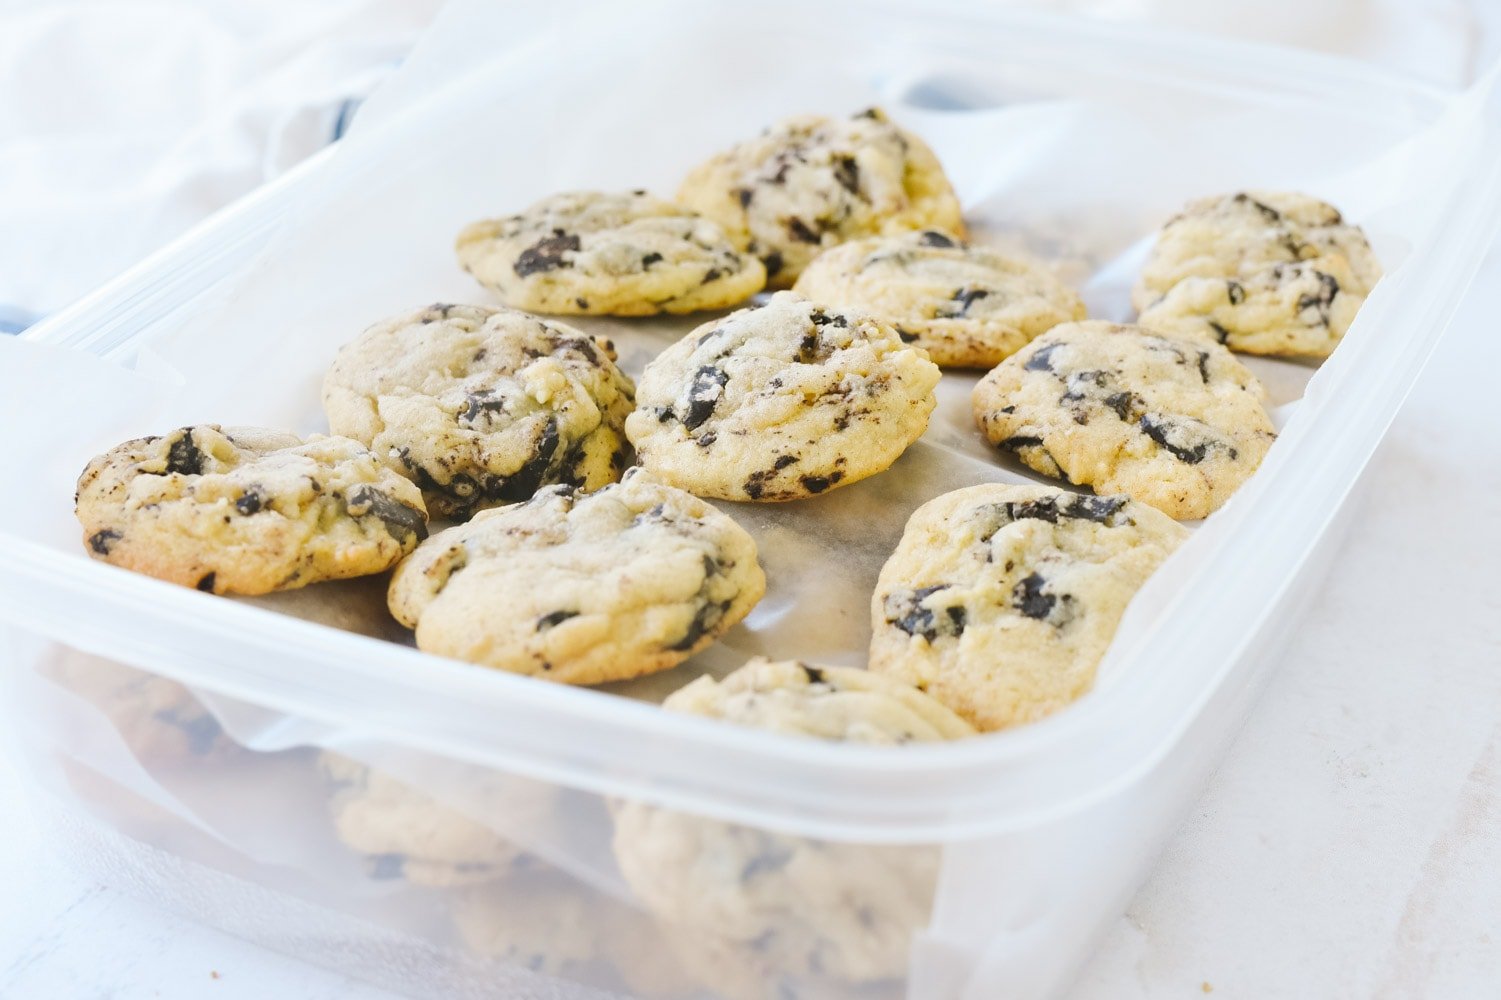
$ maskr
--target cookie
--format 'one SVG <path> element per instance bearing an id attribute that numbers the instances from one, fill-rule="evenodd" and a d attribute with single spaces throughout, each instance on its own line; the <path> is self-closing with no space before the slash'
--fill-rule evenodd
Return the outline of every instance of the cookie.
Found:
<path id="1" fill-rule="evenodd" d="M 945 706 L 912 686 L 863 669 L 834 666 L 817 666 L 791 661 L 775 662 L 757 657 L 719 682 L 706 674 L 670 695 L 672 709 L 775 731 L 830 739 L 879 744 L 897 744 L 920 740 L 952 739 L 974 734 L 972 728 Z"/>
<path id="2" fill-rule="evenodd" d="M 635 912 L 604 894 L 552 873 L 526 873 L 495 884 L 466 890 L 455 897 L 451 916 L 461 941 L 471 954 L 509 968 L 520 967 L 534 973 L 611 990 L 624 990 L 629 996 L 649 1000 L 699 996 L 694 985 L 659 938 L 659 930 L 651 917 Z M 500 989 L 496 995 L 531 995 L 524 980 L 516 982 L 513 989 Z"/>
<path id="3" fill-rule="evenodd" d="M 984 247 L 966 243 L 949 234 L 934 229 L 852 241 L 823 252 L 801 273 L 794 290 L 822 304 L 863 310 L 892 325 L 903 339 L 924 349 L 937 365 L 990 368 L 1037 336 L 1060 323 L 1085 319 L 1086 311 L 1081 296 L 1044 269 Z"/>
<path id="4" fill-rule="evenodd" d="M 933 227 L 962 236 L 964 231 L 958 200 L 935 155 L 919 138 L 893 124 L 880 109 L 873 108 L 844 119 L 805 114 L 790 118 L 719 154 L 692 170 L 679 188 L 678 201 L 720 223 L 734 242 L 764 260 L 769 288 L 790 288 L 805 267 L 824 249 L 852 239 Z"/>
<path id="5" fill-rule="evenodd" d="M 408 481 L 383 467 L 364 446 L 349 438 L 316 436 L 306 440 L 275 430 L 198 425 L 126 442 L 89 462 L 78 483 L 76 509 L 88 551 L 95 558 L 151 576 L 214 593 L 258 594 L 301 587 L 318 581 L 374 574 L 388 569 L 426 537 L 426 511 L 419 491 Z"/>
<path id="6" fill-rule="evenodd" d="M 1058 326 L 997 366 L 974 387 L 973 402 L 977 424 L 988 439 L 1039 472 L 1104 493 L 1124 493 L 1180 519 L 1202 518 L 1219 508 L 1256 469 L 1276 435 L 1263 405 L 1265 391 L 1255 377 L 1224 348 L 1216 344 L 1159 336 L 1139 327 L 1092 321 Z"/>
<path id="7" fill-rule="evenodd" d="M 613 345 L 563 324 L 509 309 L 440 304 L 377 324 L 340 350 L 323 384 L 323 404 L 333 431 L 366 443 L 384 463 L 419 485 L 434 517 L 463 518 L 480 509 L 527 499 L 544 484 L 567 483 L 590 491 L 618 479 L 626 464 L 622 423 L 632 407 L 633 385 L 615 365 Z"/>
<path id="8" fill-rule="evenodd" d="M 905 975 L 912 934 L 927 923 L 939 858 L 932 849 L 833 843 L 721 822 L 632 801 L 615 807 L 614 853 L 623 876 L 638 898 L 668 926 L 668 936 L 690 968 L 724 970 L 713 981 L 735 996 L 823 996 L 840 986 L 875 983 Z M 756 659 L 718 683 L 701 678 L 667 698 L 664 708 L 812 737 L 887 745 L 971 735 L 973 729 L 931 698 L 892 679 L 852 669 Z"/>
<path id="9" fill-rule="evenodd" d="M 725 308 L 742 302 L 765 286 L 765 269 L 759 259 L 736 248 L 718 224 L 687 209 L 639 190 L 627 193 L 571 192 L 549 196 L 516 215 L 473 223 L 460 232 L 455 248 L 461 265 L 508 306 L 546 313 L 635 316 Z"/>
<path id="10" fill-rule="evenodd" d="M 980 729 L 989 731 L 1036 720 L 1059 710 L 1087 691 L 1131 597 L 1189 532 L 1160 511 L 1122 495 L 1087 496 L 1044 486 L 986 484 L 946 493 L 914 512 L 895 551 L 883 567 L 871 603 L 870 669 L 926 691 Z"/>
<path id="11" fill-rule="evenodd" d="M 46 676 L 90 704 L 107 718 L 134 757 L 148 767 L 223 758 L 237 751 L 240 746 L 227 736 L 218 721 L 187 687 L 170 679 L 61 646 L 39 669 Z"/>
<path id="12" fill-rule="evenodd" d="M 1332 352 L 1381 275 L 1381 268 L 1362 230 L 1345 223 L 1339 211 L 1325 202 L 1296 193 L 1245 192 L 1194 201 L 1162 228 L 1132 295 L 1141 324 L 1174 335 L 1193 335 L 1247 353 L 1323 357 Z"/>
<path id="13" fill-rule="evenodd" d="M 674 667 L 717 638 L 746 615 L 764 593 L 765 583 L 752 538 L 730 518 L 698 499 L 633 468 L 620 483 L 586 494 L 568 486 L 547 487 L 525 504 L 483 512 L 468 523 L 435 534 L 398 568 L 391 581 L 388 604 L 398 621 L 415 630 L 419 649 L 500 669 L 577 685 L 630 678 Z"/>
<path id="14" fill-rule="evenodd" d="M 625 423 L 639 463 L 675 485 L 701 496 L 730 500 L 784 501 L 810 497 L 884 471 L 924 431 L 933 408 L 939 371 L 921 350 L 905 344 L 893 328 L 863 314 L 824 308 L 792 293 L 780 293 L 763 306 L 742 310 L 698 328 L 650 363 L 640 379 L 636 409 Z"/>
<path id="15" fill-rule="evenodd" d="M 335 832 L 347 847 L 364 856 L 370 877 L 381 880 L 404 879 L 418 885 L 441 887 L 461 886 L 493 881 L 528 862 L 520 849 L 487 826 L 388 775 L 342 755 L 325 751 L 319 755 L 319 768 L 333 788 L 328 804 Z"/>

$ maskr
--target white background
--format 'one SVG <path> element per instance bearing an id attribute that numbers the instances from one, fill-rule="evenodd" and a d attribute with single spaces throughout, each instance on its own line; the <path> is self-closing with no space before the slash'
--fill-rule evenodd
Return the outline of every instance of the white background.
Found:
<path id="1" fill-rule="evenodd" d="M 1349 535 L 1323 590 L 1288 643 L 1284 662 L 1218 773 L 1127 913 L 1115 923 L 1075 990 L 1077 1000 L 1213 995 L 1217 997 L 1494 997 L 1501 988 L 1501 452 L 1501 410 L 1495 385 L 1501 366 L 1501 255 L 1495 251 L 1366 476 Z M 10 1000 L 101 997 L 370 999 L 384 994 L 169 916 L 74 876 L 51 858 L 26 814 L 17 778 L 0 760 L 0 997 Z M 1469 71 L 1452 64 L 1447 36 L 1436 30 L 1403 47 L 1401 31 L 1363 33 L 1387 60 L 1440 81 Z M 1298 4 L 1335 21 L 1370 4 Z M 1131 16 L 1146 4 L 1093 3 L 1108 13 Z M 1493 26 L 1500 12 L 1478 0 L 1475 7 Z M 1195 5 L 1157 4 L 1180 19 Z M 1421 65 L 1420 41 L 1443 63 Z M 1263 12 L 1274 15 L 1286 4 L 1267 2 Z"/>

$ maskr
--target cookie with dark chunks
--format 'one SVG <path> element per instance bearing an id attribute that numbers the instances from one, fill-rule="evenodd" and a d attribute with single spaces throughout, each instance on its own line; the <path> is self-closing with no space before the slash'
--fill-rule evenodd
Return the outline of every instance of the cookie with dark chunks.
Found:
<path id="1" fill-rule="evenodd" d="M 706 674 L 670 695 L 670 706 L 676 710 L 780 732 L 855 742 L 900 744 L 918 740 L 954 739 L 973 734 L 974 730 L 947 707 L 910 685 L 863 669 L 754 658 L 720 681 Z"/>
<path id="2" fill-rule="evenodd" d="M 648 364 L 638 387 L 637 407 L 625 424 L 641 464 L 672 484 L 701 496 L 731 500 L 786 501 L 811 497 L 884 471 L 926 429 L 940 372 L 921 350 L 906 344 L 893 328 L 862 313 L 825 308 L 791 293 L 779 293 L 764 306 L 746 309 L 700 327 Z"/>
<path id="3" fill-rule="evenodd" d="M 627 461 L 622 425 L 633 404 L 631 380 L 615 366 L 613 344 L 566 325 L 510 309 L 440 304 L 377 324 L 340 350 L 323 384 L 323 406 L 334 431 L 365 442 L 382 461 L 420 486 L 433 516 L 463 518 L 480 509 L 525 500 L 543 485 L 566 483 L 591 491 L 618 479 Z"/>
<path id="4" fill-rule="evenodd" d="M 1194 201 L 1163 227 L 1132 295 L 1142 324 L 1176 336 L 1193 336 L 1217 342 L 1241 352 L 1270 355 L 1329 356 L 1381 275 L 1380 266 L 1361 228 L 1347 224 L 1333 205 L 1301 194 L 1274 192 L 1239 193 Z"/>
<path id="5" fill-rule="evenodd" d="M 990 368 L 1037 336 L 1060 323 L 1084 319 L 1087 310 L 1078 294 L 1043 268 L 961 240 L 950 234 L 931 229 L 899 235 L 856 240 L 823 252 L 805 269 L 794 290 L 822 304 L 863 310 L 892 325 L 902 337 L 927 351 L 931 360 L 942 366 Z"/>
<path id="6" fill-rule="evenodd" d="M 752 538 L 730 518 L 698 499 L 633 468 L 620 483 L 586 494 L 562 485 L 543 489 L 528 503 L 480 513 L 471 522 L 435 534 L 396 570 L 389 591 L 389 607 L 398 620 L 415 631 L 419 649 L 492 667 L 566 683 L 594 684 L 666 670 L 702 649 L 744 617 L 765 592 L 765 582 Z"/>
<path id="7" fill-rule="evenodd" d="M 528 862 L 521 849 L 484 824 L 385 773 L 343 755 L 324 750 L 318 757 L 319 768 L 332 787 L 327 804 L 336 834 L 346 846 L 365 857 L 370 877 L 382 880 L 404 879 L 415 884 L 439 887 L 467 885 L 493 881 Z"/>
<path id="8" fill-rule="evenodd" d="M 88 703 L 107 717 L 132 755 L 146 767 L 180 766 L 193 761 L 217 762 L 238 752 L 240 748 L 224 731 L 218 721 L 187 687 L 168 678 L 59 645 L 41 664 L 38 671 Z"/>
<path id="9" fill-rule="evenodd" d="M 1058 710 L 1087 691 L 1130 600 L 1154 570 L 1188 536 L 1188 530 L 1154 508 L 1120 495 L 1089 496 L 1041 486 L 986 484 L 947 493 L 921 506 L 912 516 L 897 547 L 883 568 L 871 601 L 870 670 L 922 689 L 984 731 L 1035 721 Z"/>
<path id="10" fill-rule="evenodd" d="M 1276 435 L 1263 403 L 1266 393 L 1257 379 L 1224 348 L 1216 344 L 1159 336 L 1144 328 L 1093 321 L 1058 326 L 997 366 L 976 385 L 972 397 L 977 424 L 988 439 L 1043 474 L 1108 493 L 1124 493 L 1180 519 L 1202 518 L 1220 507 L 1257 468 Z"/>
<path id="11" fill-rule="evenodd" d="M 126 442 L 91 461 L 77 483 L 76 514 L 83 525 L 85 545 L 92 557 L 155 577 L 213 593 L 256 594 L 298 588 L 315 582 L 374 574 L 390 568 L 426 537 L 427 514 L 418 488 L 384 467 L 359 441 L 315 435 L 306 440 L 275 430 L 198 425 Z"/>
<path id="12" fill-rule="evenodd" d="M 451 910 L 454 927 L 470 954 L 512 970 L 519 969 L 610 990 L 609 996 L 626 995 L 644 1000 L 674 1000 L 702 995 L 660 939 L 660 929 L 652 918 L 615 900 L 609 893 L 583 885 L 554 872 L 543 869 L 507 878 L 501 883 L 470 888 L 455 895 Z M 503 989 L 497 996 L 533 995 L 522 981 L 515 983 L 515 992 Z M 500 978 L 499 985 L 512 985 Z"/>
<path id="13" fill-rule="evenodd" d="M 544 313 L 637 316 L 724 308 L 744 301 L 765 286 L 765 268 L 757 257 L 738 250 L 718 224 L 683 207 L 639 191 L 624 193 L 572 192 L 553 195 L 510 217 L 472 223 L 459 234 L 455 248 L 462 267 L 510 306 Z"/>
<path id="14" fill-rule="evenodd" d="M 715 987 L 731 996 L 827 996 L 904 975 L 913 934 L 927 923 L 937 871 L 936 849 L 840 844 L 721 822 L 632 801 L 615 807 L 614 853 L 623 876 L 638 897 L 664 924 L 684 963 L 705 973 L 716 970 Z M 886 746 L 966 737 L 975 731 L 945 707 L 905 684 L 861 670 L 755 659 L 719 682 L 702 677 L 665 699 L 665 709 L 813 738 Z"/>
<path id="15" fill-rule="evenodd" d="M 937 158 L 920 139 L 891 122 L 881 110 L 873 108 L 846 118 L 805 115 L 790 118 L 712 158 L 689 173 L 679 189 L 677 200 L 722 224 L 732 240 L 765 261 L 768 288 L 788 288 L 821 250 L 855 238 L 932 228 L 963 236 L 964 228 L 957 198 Z"/>

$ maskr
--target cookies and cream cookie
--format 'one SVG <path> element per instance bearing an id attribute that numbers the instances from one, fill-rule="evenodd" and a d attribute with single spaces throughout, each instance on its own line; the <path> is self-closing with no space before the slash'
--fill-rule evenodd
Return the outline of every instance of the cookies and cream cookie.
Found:
<path id="1" fill-rule="evenodd" d="M 172 582 L 215 593 L 256 594 L 301 587 L 314 582 L 378 573 L 391 567 L 426 537 L 426 513 L 419 489 L 381 464 L 360 442 L 343 437 L 314 436 L 307 440 L 275 430 L 198 425 L 124 443 L 91 461 L 79 480 L 75 506 L 87 549 L 95 558 Z"/>
<path id="2" fill-rule="evenodd" d="M 1189 531 L 1158 510 L 1122 495 L 1089 496 L 1038 485 L 985 484 L 947 493 L 923 505 L 912 516 L 897 547 L 883 567 L 871 601 L 870 670 L 920 688 L 981 729 L 992 730 L 1032 721 L 1056 711 L 1087 691 L 1129 601 L 1153 571 L 1187 536 Z"/>
<path id="3" fill-rule="evenodd" d="M 765 592 L 765 581 L 752 539 L 736 522 L 703 501 L 634 468 L 618 483 L 588 494 L 566 486 L 546 487 L 526 503 L 483 512 L 469 522 L 435 534 L 398 568 L 392 579 L 388 602 L 395 618 L 414 631 L 419 649 L 493 667 L 567 683 L 592 684 L 634 677 L 670 668 L 697 652 L 743 618 Z"/>
<path id="4" fill-rule="evenodd" d="M 974 413 L 981 431 L 995 446 L 1012 452 L 1036 471 L 1105 493 L 1124 493 L 1180 519 L 1203 518 L 1223 504 L 1256 469 L 1276 435 L 1263 403 L 1265 389 L 1223 346 L 1162 336 L 1144 328 L 1094 321 L 1062 325 L 1039 337 L 986 375 L 973 390 Z"/>
<path id="5" fill-rule="evenodd" d="M 465 517 L 479 509 L 527 499 L 541 486 L 560 482 L 594 490 L 617 479 L 627 463 L 622 424 L 632 405 L 632 381 L 615 366 L 613 345 L 567 325 L 510 309 L 439 304 L 376 324 L 340 350 L 323 383 L 323 405 L 333 431 L 366 443 L 383 462 L 420 486 L 434 517 Z"/>
<path id="6" fill-rule="evenodd" d="M 347 847 L 364 856 L 372 879 L 403 879 L 416 884 L 439 887 L 459 886 L 493 881 L 527 862 L 520 849 L 488 826 L 379 770 L 340 754 L 324 751 L 317 758 L 320 770 L 330 783 L 329 812 L 336 834 Z"/>
<path id="7" fill-rule="evenodd" d="M 1193 201 L 1161 229 L 1132 295 L 1142 325 L 1173 335 L 1200 337 L 1245 353 L 1323 357 L 1332 352 L 1381 275 L 1380 266 L 1361 228 L 1347 224 L 1334 206 L 1305 195 L 1283 192 L 1243 192 Z"/>
<path id="8" fill-rule="evenodd" d="M 881 110 L 873 108 L 845 118 L 804 115 L 789 118 L 715 156 L 689 173 L 678 191 L 678 201 L 720 223 L 732 239 L 765 262 L 768 288 L 788 288 L 820 251 L 850 239 L 933 227 L 962 236 L 964 231 L 958 200 L 935 155 L 920 139 L 891 122 Z"/>
<path id="9" fill-rule="evenodd" d="M 823 252 L 804 270 L 795 287 L 796 292 L 825 305 L 863 310 L 894 327 L 903 339 L 923 348 L 937 365 L 990 368 L 1054 325 L 1085 318 L 1085 306 L 1078 294 L 1045 269 L 934 229 L 851 241 Z"/>
<path id="10" fill-rule="evenodd" d="M 614 853 L 622 873 L 638 898 L 663 921 L 685 964 L 702 972 L 718 969 L 714 982 L 733 996 L 824 996 L 828 991 L 898 978 L 906 972 L 911 935 L 928 920 L 939 858 L 932 849 L 831 843 L 703 818 L 636 801 L 615 807 Z M 888 745 L 971 736 L 973 729 L 937 701 L 898 681 L 856 669 L 756 659 L 718 682 L 703 677 L 668 697 L 663 708 L 813 738 Z"/>
<path id="11" fill-rule="evenodd" d="M 547 197 L 513 216 L 471 223 L 458 236 L 456 248 L 461 265 L 509 306 L 543 313 L 636 316 L 723 308 L 741 303 L 765 285 L 765 268 L 757 257 L 738 250 L 718 224 L 681 206 L 639 191 L 623 193 L 569 192 Z"/>
<path id="12" fill-rule="evenodd" d="M 732 500 L 784 501 L 806 498 L 883 471 L 924 431 L 933 408 L 939 371 L 921 350 L 906 344 L 892 327 L 859 312 L 822 307 L 793 293 L 779 293 L 765 305 L 742 310 L 699 327 L 650 363 L 639 380 L 636 410 L 627 418 L 626 429 L 641 464 L 672 484 L 701 496 Z"/>

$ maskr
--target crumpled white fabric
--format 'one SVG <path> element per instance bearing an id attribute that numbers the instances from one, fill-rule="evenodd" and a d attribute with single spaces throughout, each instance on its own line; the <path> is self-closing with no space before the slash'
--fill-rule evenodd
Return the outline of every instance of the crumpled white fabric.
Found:
<path id="1" fill-rule="evenodd" d="M 0 239 L 0 330 L 19 327 L 82 296 L 220 207 L 258 187 L 332 141 L 343 117 L 393 69 L 440 6 L 439 0 L 66 0 L 0 0 Z"/>
<path id="2" fill-rule="evenodd" d="M 219 208 L 273 178 L 336 138 L 354 107 L 398 63 L 443 3 L 437 0 L 0 0 L 0 257 L 0 332 L 14 332 L 90 291 Z M 1492 0 L 1166 0 L 995 0 L 1080 15 L 1139 21 L 1359 56 L 1440 84 L 1458 85 L 1473 77 L 1478 60 L 1476 18 Z"/>

